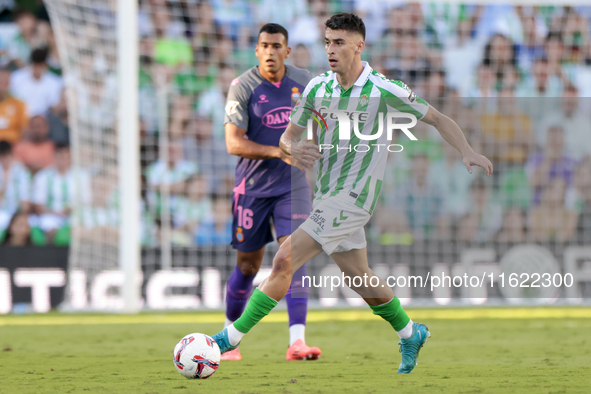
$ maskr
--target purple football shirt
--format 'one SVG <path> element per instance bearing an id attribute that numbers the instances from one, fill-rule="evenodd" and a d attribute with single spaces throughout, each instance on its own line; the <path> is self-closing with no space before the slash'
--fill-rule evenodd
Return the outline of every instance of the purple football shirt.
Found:
<path id="1" fill-rule="evenodd" d="M 225 109 L 225 123 L 230 123 L 246 130 L 246 138 L 252 141 L 263 145 L 278 146 L 280 138 L 289 123 L 289 118 L 292 108 L 300 97 L 311 77 L 308 71 L 286 64 L 286 73 L 281 83 L 274 84 L 263 78 L 257 66 L 250 69 L 233 81 L 229 91 Z M 237 164 L 235 183 L 238 193 L 256 197 L 268 197 L 277 196 L 302 187 L 309 187 L 303 171 L 289 165 L 280 159 L 262 160 L 253 160 L 240 157 Z"/>

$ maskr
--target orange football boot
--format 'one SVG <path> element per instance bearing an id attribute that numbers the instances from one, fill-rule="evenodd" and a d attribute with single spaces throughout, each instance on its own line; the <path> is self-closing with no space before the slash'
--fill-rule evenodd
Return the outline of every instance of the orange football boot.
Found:
<path id="1" fill-rule="evenodd" d="M 229 361 L 237 361 L 242 359 L 241 354 L 238 347 L 236 349 L 228 351 L 228 352 L 222 354 L 221 356 L 221 360 Z"/>
<path id="2" fill-rule="evenodd" d="M 288 349 L 286 355 L 286 361 L 299 360 L 314 360 L 318 359 L 322 352 L 318 347 L 308 347 L 301 338 L 299 339 L 291 345 Z"/>

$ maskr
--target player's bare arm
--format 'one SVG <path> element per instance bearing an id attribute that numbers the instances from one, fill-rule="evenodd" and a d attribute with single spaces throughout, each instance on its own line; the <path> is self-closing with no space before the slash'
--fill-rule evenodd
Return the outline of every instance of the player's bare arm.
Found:
<path id="1" fill-rule="evenodd" d="M 281 158 L 283 157 L 281 150 L 277 146 L 264 145 L 251 141 L 245 138 L 247 131 L 231 123 L 225 123 L 225 137 L 227 150 L 229 154 L 234 155 L 248 159 L 257 160 L 267 160 Z"/>
<path id="2" fill-rule="evenodd" d="M 487 176 L 491 175 L 493 171 L 493 166 L 489 159 L 484 156 L 477 153 L 471 148 L 464 135 L 457 123 L 450 118 L 440 112 L 432 106 L 430 106 L 427 113 L 421 120 L 435 127 L 444 139 L 460 152 L 463 158 L 463 163 L 471 175 L 473 171 L 471 167 L 474 165 L 481 167 L 485 170 Z"/>
<path id="3" fill-rule="evenodd" d="M 319 152 L 319 147 L 313 143 L 301 138 L 306 129 L 301 127 L 298 125 L 290 122 L 280 139 L 279 146 L 282 152 L 287 155 L 297 162 L 299 167 L 305 170 L 312 168 L 317 160 L 323 157 Z"/>

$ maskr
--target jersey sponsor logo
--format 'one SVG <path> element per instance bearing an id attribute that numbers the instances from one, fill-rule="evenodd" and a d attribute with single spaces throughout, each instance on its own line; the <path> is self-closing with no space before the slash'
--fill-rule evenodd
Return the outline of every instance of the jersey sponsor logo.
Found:
<path id="1" fill-rule="evenodd" d="M 356 120 L 360 122 L 364 123 L 368 121 L 370 117 L 370 112 L 366 111 L 353 111 L 337 110 L 342 113 L 346 114 L 348 118 L 352 121 Z M 325 106 L 321 106 L 319 109 L 320 114 L 326 119 L 338 120 L 340 119 L 335 111 L 331 110 Z M 361 101 L 364 96 L 367 100 L 367 96 L 364 95 L 360 100 Z"/>
<path id="2" fill-rule="evenodd" d="M 230 116 L 237 113 L 237 110 L 239 103 L 240 102 L 236 101 L 229 100 L 226 105 L 225 110 L 225 111 L 228 116 Z"/>
<path id="3" fill-rule="evenodd" d="M 314 214 L 309 218 L 318 225 L 318 228 L 324 230 L 324 225 L 326 221 L 326 219 L 319 214 L 323 211 L 319 211 L 321 212 L 314 212 Z"/>
<path id="4" fill-rule="evenodd" d="M 291 111 L 291 107 L 286 106 L 276 108 L 268 112 L 262 116 L 262 122 L 264 126 L 275 129 L 284 128 L 288 125 L 290 118 Z"/>
<path id="5" fill-rule="evenodd" d="M 268 100 L 267 99 L 266 95 L 264 95 L 264 94 L 259 96 L 259 100 L 258 103 L 266 103 L 270 101 Z"/>
<path id="6" fill-rule="evenodd" d="M 232 79 L 231 86 L 234 86 L 238 84 L 239 82 L 239 78 L 235 78 L 233 81 Z"/>
<path id="7" fill-rule="evenodd" d="M 296 102 L 296 105 L 298 105 L 301 95 L 298 87 L 293 87 L 292 89 L 292 93 L 291 97 L 292 101 Z"/>
<path id="8" fill-rule="evenodd" d="M 292 219 L 295 220 L 306 220 L 309 216 L 309 214 L 305 214 L 301 213 L 299 214 L 296 213 L 292 214 Z"/>
<path id="9" fill-rule="evenodd" d="M 369 119 L 369 112 L 361 111 L 355 111 L 349 112 L 344 110 L 332 109 L 325 107 L 319 107 L 320 113 L 309 107 L 303 107 L 312 112 L 307 123 L 307 138 L 312 140 L 314 131 L 312 117 L 322 129 L 322 124 L 328 131 L 327 119 L 333 120 L 337 122 L 339 127 L 338 130 L 339 140 L 351 140 L 351 129 L 352 127 L 356 137 L 362 140 L 367 141 L 378 140 L 386 127 L 387 138 L 390 142 L 392 139 L 393 130 L 398 129 L 402 130 L 411 140 L 417 140 L 410 130 L 418 121 L 415 115 L 409 113 L 397 112 L 389 112 L 385 113 L 379 112 L 375 115 L 378 122 L 377 130 L 373 134 L 367 135 L 363 134 L 359 129 L 359 123 L 366 123 Z M 405 118 L 410 120 L 410 123 L 398 124 L 394 120 L 398 118 Z M 332 144 L 321 144 L 320 151 L 324 150 L 333 148 Z"/>

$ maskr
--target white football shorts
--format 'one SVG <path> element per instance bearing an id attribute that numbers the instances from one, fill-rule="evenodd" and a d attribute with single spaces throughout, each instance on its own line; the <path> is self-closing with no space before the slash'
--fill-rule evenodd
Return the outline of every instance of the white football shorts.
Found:
<path id="1" fill-rule="evenodd" d="M 310 216 L 299 228 L 303 230 L 319 243 L 328 255 L 335 253 L 348 251 L 354 249 L 361 249 L 367 246 L 364 227 L 371 217 L 370 213 L 354 204 L 355 200 L 346 194 L 342 193 L 322 200 L 313 201 L 313 210 Z"/>

